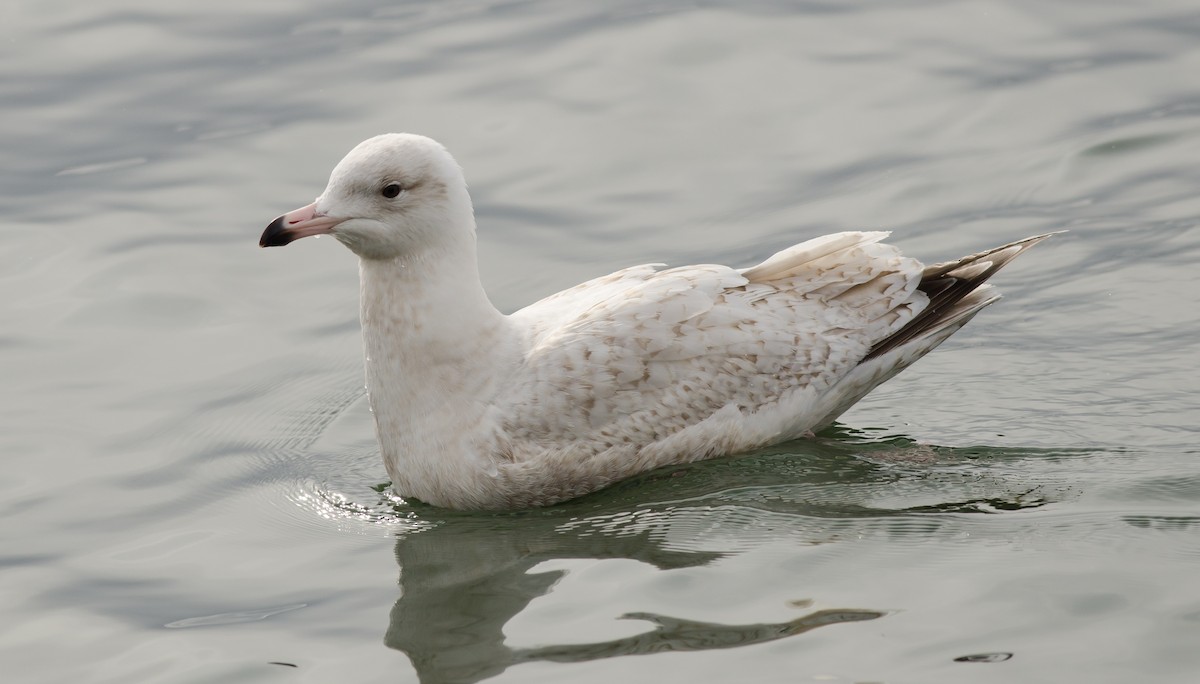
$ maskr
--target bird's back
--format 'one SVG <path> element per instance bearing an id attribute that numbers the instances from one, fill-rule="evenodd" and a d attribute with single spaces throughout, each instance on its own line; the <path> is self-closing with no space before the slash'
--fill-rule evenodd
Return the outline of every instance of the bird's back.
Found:
<path id="1" fill-rule="evenodd" d="M 918 289 L 923 266 L 880 243 L 883 233 L 845 233 L 796 246 L 755 267 L 739 271 L 723 266 L 705 265 L 659 270 L 644 265 L 596 279 L 534 304 L 512 316 L 529 334 L 524 363 L 498 399 L 515 461 L 547 458 L 568 451 L 603 464 L 606 451 L 640 469 L 750 448 L 802 435 L 827 413 L 821 397 L 864 358 L 875 344 L 896 332 L 925 307 L 927 299 Z"/>

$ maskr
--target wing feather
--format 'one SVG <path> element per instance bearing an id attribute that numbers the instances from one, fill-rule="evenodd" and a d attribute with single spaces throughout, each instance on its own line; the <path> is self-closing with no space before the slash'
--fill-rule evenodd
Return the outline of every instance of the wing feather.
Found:
<path id="1" fill-rule="evenodd" d="M 531 338 L 524 364 L 501 405 L 521 407 L 505 421 L 516 438 L 549 444 L 590 439 L 607 444 L 644 444 L 666 437 L 729 406 L 748 414 L 770 408 L 795 389 L 824 391 L 858 364 L 875 342 L 900 329 L 924 304 L 924 295 L 916 291 L 923 266 L 879 242 L 884 233 L 848 233 L 819 238 L 778 253 L 757 266 L 740 271 L 712 264 L 659 270 L 647 264 L 587 282 L 530 306 L 513 316 L 530 319 Z M 787 420 L 803 422 L 808 416 L 789 416 Z"/>

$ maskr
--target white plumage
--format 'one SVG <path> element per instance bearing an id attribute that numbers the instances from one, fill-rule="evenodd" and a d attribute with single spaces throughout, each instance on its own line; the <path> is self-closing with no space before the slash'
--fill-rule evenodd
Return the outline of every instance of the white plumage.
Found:
<path id="1" fill-rule="evenodd" d="M 739 270 L 712 264 L 665 269 L 661 264 L 636 266 L 578 285 L 504 317 L 489 303 L 478 278 L 473 211 L 461 170 L 441 145 L 421 136 L 392 133 L 360 143 L 335 169 L 324 193 L 313 204 L 275 219 L 262 236 L 262 246 L 282 245 L 305 235 L 331 233 L 360 256 L 367 383 L 384 461 L 397 493 L 447 507 L 496 509 L 543 505 L 575 497 L 647 469 L 740 452 L 801 436 L 828 424 L 866 393 L 938 345 L 999 295 L 982 282 L 1043 235 L 929 268 L 881 241 L 887 232 L 848 232 L 824 236 L 787 248 L 755 266 Z"/>

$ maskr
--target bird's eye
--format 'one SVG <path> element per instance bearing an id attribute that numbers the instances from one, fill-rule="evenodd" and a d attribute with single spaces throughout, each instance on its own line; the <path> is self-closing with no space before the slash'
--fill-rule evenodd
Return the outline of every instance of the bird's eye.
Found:
<path id="1" fill-rule="evenodd" d="M 382 188 L 381 194 L 387 198 L 394 198 L 398 196 L 402 189 L 400 185 L 396 183 L 390 183 Z"/>

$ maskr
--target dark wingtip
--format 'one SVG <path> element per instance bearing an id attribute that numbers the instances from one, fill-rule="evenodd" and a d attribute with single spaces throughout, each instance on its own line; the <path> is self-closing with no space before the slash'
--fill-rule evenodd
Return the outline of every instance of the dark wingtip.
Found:
<path id="1" fill-rule="evenodd" d="M 1067 231 L 1058 231 L 1026 238 L 956 260 L 933 265 L 925 268 L 918 288 L 930 298 L 926 308 L 914 317 L 897 332 L 875 344 L 863 360 L 873 359 L 937 328 L 948 320 L 962 314 L 962 310 L 955 311 L 954 305 L 967 297 L 1012 260 L 1031 247 L 1052 236 Z M 986 261 L 987 268 L 978 272 L 966 273 L 972 266 Z M 986 301 L 983 305 L 999 299 L 997 295 Z"/>
<path id="2" fill-rule="evenodd" d="M 289 244 L 292 240 L 292 238 L 284 226 L 284 216 L 282 215 L 268 225 L 261 237 L 259 243 L 260 247 L 266 247 L 283 246 Z"/>

